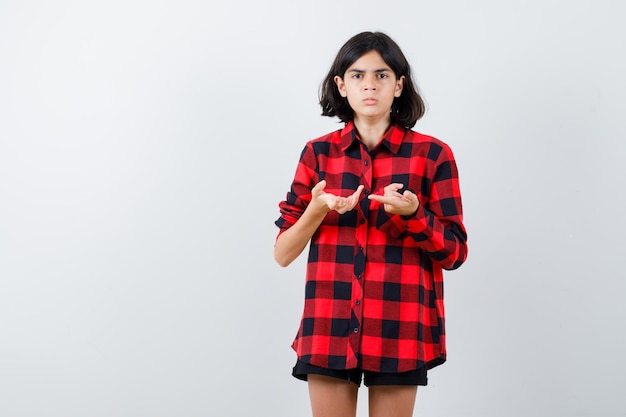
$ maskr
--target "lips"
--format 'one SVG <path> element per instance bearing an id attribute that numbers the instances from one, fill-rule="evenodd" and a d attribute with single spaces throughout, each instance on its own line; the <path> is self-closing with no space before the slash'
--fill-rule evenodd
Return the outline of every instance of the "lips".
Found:
<path id="1" fill-rule="evenodd" d="M 377 103 L 377 100 L 374 98 L 370 97 L 363 99 L 363 103 L 367 105 L 372 105 Z"/>

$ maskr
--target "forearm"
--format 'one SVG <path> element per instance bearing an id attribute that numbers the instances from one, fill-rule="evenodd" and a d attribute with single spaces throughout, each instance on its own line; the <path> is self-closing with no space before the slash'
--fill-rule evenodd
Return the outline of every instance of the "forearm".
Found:
<path id="1" fill-rule="evenodd" d="M 456 269 L 466 260 L 467 252 L 466 233 L 460 216 L 455 221 L 449 220 L 441 220 L 427 209 L 420 207 L 415 215 L 410 220 L 398 215 L 393 215 L 385 212 L 381 207 L 378 214 L 380 224 L 379 229 L 397 239 L 411 239 L 422 250 L 445 269 Z"/>
<path id="2" fill-rule="evenodd" d="M 443 269 L 456 269 L 464 262 L 467 256 L 467 238 L 463 223 L 454 223 L 442 222 L 430 213 L 421 221 L 409 221 L 407 227 L 408 235 L 416 241 L 422 250 L 423 250 L 433 259 L 442 265 Z"/>
<path id="3" fill-rule="evenodd" d="M 322 222 L 326 215 L 327 211 L 314 210 L 310 205 L 294 225 L 280 234 L 276 241 L 274 249 L 274 257 L 276 261 L 280 266 L 285 267 L 295 260 L 302 252 Z"/>

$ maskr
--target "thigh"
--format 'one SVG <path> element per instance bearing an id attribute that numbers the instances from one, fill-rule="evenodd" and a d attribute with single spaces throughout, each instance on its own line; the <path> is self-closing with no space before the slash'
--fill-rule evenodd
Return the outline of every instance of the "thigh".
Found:
<path id="1" fill-rule="evenodd" d="M 351 383 L 340 379 L 328 376 L 315 374 L 308 374 L 308 385 L 313 417 L 343 417 L 356 416 L 358 387 L 355 383 Z"/>
<path id="2" fill-rule="evenodd" d="M 412 417 L 417 391 L 417 385 L 377 385 L 368 387 L 369 397 L 369 417 Z"/>

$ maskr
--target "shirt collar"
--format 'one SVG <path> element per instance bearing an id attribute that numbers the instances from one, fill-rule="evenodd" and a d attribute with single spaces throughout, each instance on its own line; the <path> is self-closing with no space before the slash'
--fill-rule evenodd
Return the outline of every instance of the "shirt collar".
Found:
<path id="1" fill-rule="evenodd" d="M 382 140 L 377 147 L 384 146 L 386 147 L 394 154 L 398 152 L 406 130 L 398 125 L 392 124 L 383 136 Z M 356 129 L 352 121 L 347 123 L 341 132 L 341 140 L 342 150 L 345 151 L 354 143 L 358 140 Z"/>

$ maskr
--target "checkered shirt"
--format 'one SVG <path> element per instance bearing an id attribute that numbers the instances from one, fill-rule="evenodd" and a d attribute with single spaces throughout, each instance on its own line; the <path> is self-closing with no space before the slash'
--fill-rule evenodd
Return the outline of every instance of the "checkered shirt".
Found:
<path id="1" fill-rule="evenodd" d="M 370 371 L 395 373 L 413 370 L 425 365 L 429 369 L 446 361 L 445 328 L 442 269 L 457 269 L 467 257 L 466 231 L 462 221 L 462 207 L 457 168 L 451 149 L 440 140 L 396 126 L 390 127 L 377 147 L 370 152 L 359 140 L 353 123 L 348 123 L 344 128 L 308 142 L 302 152 L 291 188 L 284 201 L 279 203 L 280 216 L 275 222 L 281 233 L 297 221 L 311 200 L 311 189 L 318 181 L 327 180 L 326 192 L 348 197 L 361 183 L 365 188 L 355 209 L 342 215 L 331 210 L 310 240 L 306 276 L 304 311 L 299 329 L 292 346 L 301 361 L 326 368 L 337 369 L 359 368 Z M 384 187 L 391 183 L 400 183 L 417 194 L 420 204 L 417 213 L 409 218 L 385 212 L 382 204 L 367 198 L 368 193 L 382 194 Z"/>

